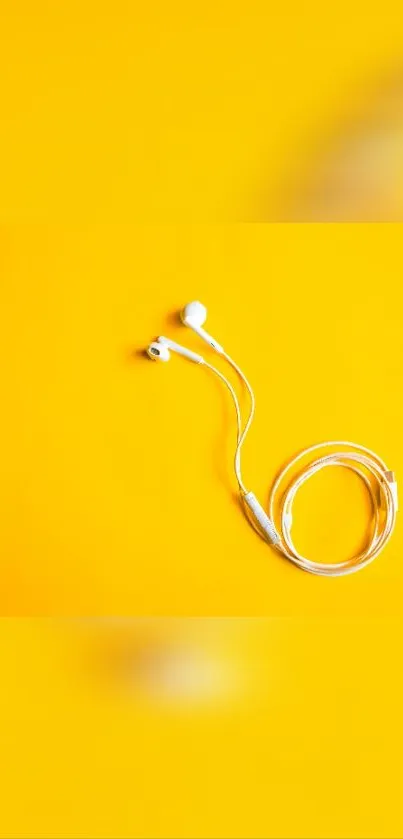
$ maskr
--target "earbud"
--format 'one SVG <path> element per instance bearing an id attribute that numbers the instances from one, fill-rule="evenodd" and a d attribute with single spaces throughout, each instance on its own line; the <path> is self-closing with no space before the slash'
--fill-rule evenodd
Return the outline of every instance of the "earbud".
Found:
<path id="1" fill-rule="evenodd" d="M 181 313 L 181 319 L 184 324 L 195 331 L 199 336 L 201 338 L 218 352 L 221 354 L 225 353 L 223 347 L 210 335 L 202 328 L 207 318 L 207 310 L 205 306 L 198 301 L 193 301 L 185 306 Z"/>
<path id="2" fill-rule="evenodd" d="M 198 364 L 203 364 L 204 360 L 202 356 L 198 354 L 163 336 L 159 336 L 156 342 L 150 344 L 147 350 L 147 353 L 152 360 L 168 362 L 170 358 L 170 350 L 175 352 L 192 361 Z"/>
<path id="3" fill-rule="evenodd" d="M 190 323 L 194 324 L 198 326 L 202 326 L 205 322 L 207 318 L 207 310 L 205 306 L 198 301 L 193 301 L 185 306 L 181 313 L 181 318 L 184 324 L 190 325 Z"/>
<path id="4" fill-rule="evenodd" d="M 147 353 L 149 357 L 153 360 L 167 362 L 170 358 L 170 353 L 168 347 L 159 342 L 152 342 L 147 349 Z"/>
<path id="5" fill-rule="evenodd" d="M 186 305 L 181 314 L 181 318 L 184 324 L 195 331 L 201 338 L 218 352 L 224 355 L 224 351 L 220 344 L 201 327 L 207 317 L 207 309 L 202 303 L 195 301 Z M 200 355 L 161 335 L 155 342 L 151 343 L 147 349 L 148 356 L 153 360 L 167 362 L 170 358 L 170 350 L 171 350 L 196 363 L 201 364 L 205 363 L 204 358 Z"/>

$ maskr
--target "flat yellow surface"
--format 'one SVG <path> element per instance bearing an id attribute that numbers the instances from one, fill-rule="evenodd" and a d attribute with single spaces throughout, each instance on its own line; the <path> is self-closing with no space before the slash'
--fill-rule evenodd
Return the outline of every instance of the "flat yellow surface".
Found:
<path id="1" fill-rule="evenodd" d="M 204 4 L 17 1 L 3 3 L 0 30 L 0 371 L 2 406 L 0 417 L 0 615 L 0 724 L 0 837 L 12 839 L 401 839 L 403 832 L 401 686 L 402 529 L 399 518 L 393 540 L 372 567 L 345 579 L 329 580 L 304 575 L 280 559 L 253 531 L 239 509 L 232 469 L 235 430 L 233 410 L 226 393 L 209 373 L 174 356 L 168 366 L 151 364 L 142 349 L 161 332 L 204 353 L 204 346 L 178 322 L 178 309 L 199 297 L 209 308 L 208 326 L 250 377 L 257 396 L 257 415 L 242 458 L 245 480 L 263 502 L 278 468 L 301 447 L 330 438 L 352 439 L 377 451 L 400 478 L 403 474 L 402 321 L 402 229 L 397 225 L 267 225 L 299 203 L 299 181 L 309 186 L 313 162 L 333 136 L 350 137 L 350 124 L 377 124 L 381 109 L 377 88 L 400 71 L 403 37 L 401 3 Z M 351 474 L 331 469 L 306 487 L 296 505 L 295 542 L 311 557 L 336 561 L 360 548 L 370 514 L 364 491 Z M 172 622 L 119 631 L 89 629 L 89 635 L 23 616 L 97 615 L 264 616 L 264 623 Z M 178 670 L 176 647 L 192 669 L 199 663 L 210 687 L 184 697 L 169 674 Z M 386 217 L 402 216 L 402 154 L 388 167 Z M 131 660 L 158 664 L 131 677 Z M 211 688 L 209 667 L 229 678 Z M 351 196 L 336 207 L 341 218 L 349 216 Z M 375 192 L 357 198 L 373 204 Z"/>
<path id="2" fill-rule="evenodd" d="M 150 362 L 142 350 L 160 332 L 203 352 L 200 340 L 179 322 L 176 311 L 189 299 L 202 298 L 210 308 L 208 326 L 241 365 L 256 389 L 257 418 L 244 449 L 243 466 L 245 481 L 265 503 L 269 486 L 282 463 L 303 446 L 328 439 L 351 439 L 375 449 L 400 476 L 403 472 L 400 227 L 331 225 L 115 226 L 25 225 L 3 228 L 3 280 L 0 337 L 3 372 L 2 454 L 1 609 L 4 614 L 187 614 L 244 615 L 399 614 L 402 591 L 402 536 L 399 521 L 390 545 L 373 565 L 357 575 L 334 581 L 304 575 L 285 562 L 257 537 L 239 509 L 232 466 L 235 436 L 234 410 L 224 388 L 208 371 L 174 355 L 168 365 Z M 347 470 L 328 470 L 303 490 L 296 506 L 295 538 L 308 556 L 329 561 L 347 557 L 362 544 L 370 514 L 364 488 Z M 217 356 L 206 347 L 206 355 L 224 369 Z"/>
<path id="3" fill-rule="evenodd" d="M 260 195 L 274 196 L 277 176 L 292 178 L 310 138 L 324 135 L 386 71 L 398 67 L 402 29 L 398 8 L 339 7 L 338 13 L 318 14 L 320 7 L 206 6 L 198 10 L 178 4 L 136 7 L 118 3 L 12 3 L 5 9 L 0 36 L 3 98 L 0 119 L 1 199 L 0 363 L 2 384 L 0 505 L 3 511 L 0 545 L 2 614 L 94 612 L 232 614 L 395 611 L 400 601 L 399 529 L 385 556 L 362 577 L 334 583 L 304 578 L 279 560 L 249 529 L 232 496 L 233 415 L 225 393 L 202 371 L 176 358 L 164 369 L 133 353 L 162 331 L 199 349 L 197 339 L 177 324 L 176 311 L 190 299 L 198 297 L 210 308 L 208 325 L 244 368 L 256 389 L 258 411 L 244 457 L 246 481 L 263 500 L 278 467 L 300 447 L 328 438 L 350 438 L 376 449 L 399 474 L 401 455 L 401 228 L 211 225 L 211 219 L 246 218 Z M 367 518 L 366 502 L 353 477 L 335 474 L 319 478 L 301 497 L 298 542 L 317 557 L 342 558 L 358 547 Z"/>
<path id="4" fill-rule="evenodd" d="M 0 835 L 3 839 L 94 837 L 137 839 L 255 837 L 259 839 L 287 839 L 301 837 L 344 839 L 400 839 L 403 829 L 402 792 L 402 679 L 400 663 L 401 623 L 396 620 L 268 620 L 262 621 L 191 621 L 111 626 L 63 628 L 31 621 L 0 621 L 0 646 L 3 687 L 0 697 L 0 730 L 2 757 Z M 184 680 L 174 689 L 168 678 L 170 663 L 193 656 L 193 684 L 198 684 L 197 667 L 207 676 L 218 667 L 223 677 L 183 699 Z M 148 654 L 155 667 L 152 682 L 138 662 Z"/>
<path id="5" fill-rule="evenodd" d="M 379 88 L 401 71 L 403 31 L 400 3 L 385 1 L 382 5 L 342 0 L 333 9 L 316 0 L 302 3 L 233 2 L 192 4 L 178 0 L 131 4 L 125 0 L 72 0 L 63 2 L 16 0 L 3 3 L 0 37 L 0 81 L 3 101 L 0 115 L 1 219 L 110 219 L 116 222 L 177 219 L 267 218 L 283 202 L 286 183 L 292 201 L 298 177 L 316 151 L 358 117 L 365 122 L 379 106 Z"/>

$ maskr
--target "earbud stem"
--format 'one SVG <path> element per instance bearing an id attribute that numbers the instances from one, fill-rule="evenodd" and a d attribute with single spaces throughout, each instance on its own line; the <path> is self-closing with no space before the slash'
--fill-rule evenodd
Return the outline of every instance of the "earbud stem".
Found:
<path id="1" fill-rule="evenodd" d="M 189 317 L 185 322 L 187 326 L 191 328 L 199 337 L 216 350 L 218 353 L 223 354 L 224 350 L 222 346 L 210 335 L 201 326 L 195 325 Z"/>
<path id="2" fill-rule="evenodd" d="M 187 348 L 182 346 L 174 341 L 163 336 L 158 336 L 158 343 L 162 344 L 169 349 L 198 364 L 202 364 L 205 363 L 204 358 L 200 355 L 192 351 Z"/>

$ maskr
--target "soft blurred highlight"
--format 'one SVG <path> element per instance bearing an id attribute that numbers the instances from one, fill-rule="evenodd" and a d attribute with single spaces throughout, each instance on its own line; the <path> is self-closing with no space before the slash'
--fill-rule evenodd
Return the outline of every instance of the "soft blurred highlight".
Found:
<path id="1" fill-rule="evenodd" d="M 0 36 L 0 61 L 2 88 L 0 123 L 1 172 L 0 219 L 5 221 L 166 222 L 387 220 L 402 219 L 400 95 L 390 94 L 386 77 L 400 66 L 403 55 L 402 12 L 397 4 L 382 3 L 382 10 L 365 3 L 339 2 L 336 13 L 318 0 L 305 3 L 269 4 L 256 0 L 248 4 L 206 2 L 196 10 L 182 0 L 160 1 L 140 7 L 123 0 L 58 3 L 17 1 L 5 5 Z"/>
<path id="2" fill-rule="evenodd" d="M 403 220 L 403 66 L 379 77 L 356 90 L 352 90 L 344 108 L 344 113 L 335 114 L 333 126 L 325 126 L 320 137 L 320 126 L 316 130 L 317 136 L 309 141 L 305 156 L 299 149 L 294 150 L 300 167 L 283 180 L 278 201 L 273 206 L 272 213 L 262 214 L 262 220 L 301 222 L 397 222 Z"/>
<path id="3" fill-rule="evenodd" d="M 267 687 L 267 674 L 263 659 L 256 644 L 260 639 L 264 622 L 258 619 L 234 620 L 226 618 L 182 618 L 158 619 L 138 618 L 131 619 L 79 622 L 65 627 L 71 635 L 74 626 L 75 639 L 84 643 L 78 661 L 82 666 L 81 675 L 100 692 L 103 697 L 113 701 L 127 700 L 139 708 L 146 707 L 155 711 L 177 711 L 188 713 L 221 712 L 226 713 L 258 699 Z"/>
<path id="4" fill-rule="evenodd" d="M 54 839 L 230 839 L 306 839 L 360 839 L 364 837 L 401 837 L 403 829 L 402 793 L 403 759 L 401 643 L 402 620 L 340 619 L 302 620 L 180 618 L 141 620 L 64 621 L 8 619 L 0 621 L 0 663 L 3 683 L 0 695 L 1 792 L 0 835 L 3 839 L 50 837 Z"/>

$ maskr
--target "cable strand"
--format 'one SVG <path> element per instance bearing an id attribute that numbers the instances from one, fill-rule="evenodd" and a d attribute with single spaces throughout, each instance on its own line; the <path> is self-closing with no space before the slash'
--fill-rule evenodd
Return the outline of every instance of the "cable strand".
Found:
<path id="1" fill-rule="evenodd" d="M 394 474 L 377 454 L 364 446 L 347 441 L 327 441 L 307 447 L 291 459 L 275 478 L 270 493 L 268 508 L 270 523 L 277 537 L 276 548 L 288 559 L 305 571 L 322 576 L 339 576 L 351 573 L 368 564 L 378 555 L 390 539 L 395 525 L 397 509 L 397 492 Z M 291 536 L 293 502 L 298 491 L 305 482 L 323 468 L 336 466 L 350 469 L 361 478 L 369 494 L 373 511 L 372 528 L 366 547 L 357 555 L 342 562 L 327 564 L 310 560 L 297 551 Z M 242 428 L 242 416 L 239 401 L 232 384 L 216 367 L 205 362 L 206 366 L 225 384 L 234 402 L 237 421 L 237 442 L 234 459 L 234 469 L 240 492 L 243 497 L 249 493 L 242 478 L 241 451 L 255 414 L 255 397 L 252 387 L 240 368 L 228 354 L 224 353 L 224 357 L 235 371 L 247 389 L 250 399 L 250 410 L 245 424 Z M 291 479 L 289 474 L 311 454 L 322 454 L 301 467 Z M 256 527 L 260 534 L 262 528 Z"/>

